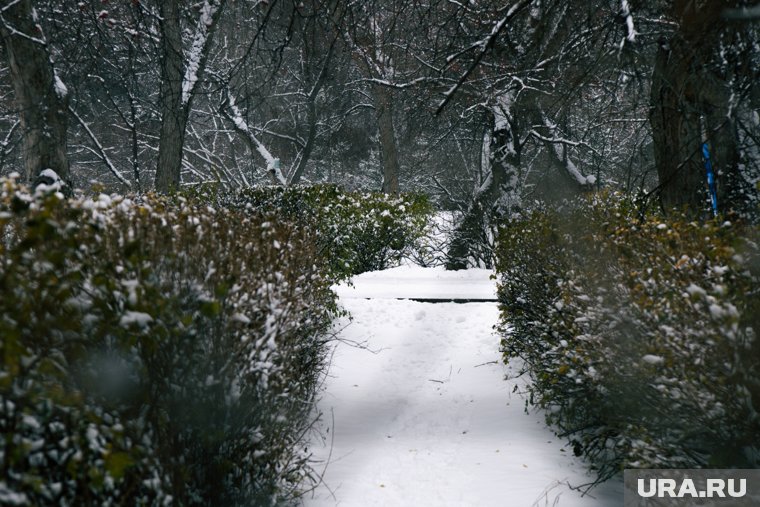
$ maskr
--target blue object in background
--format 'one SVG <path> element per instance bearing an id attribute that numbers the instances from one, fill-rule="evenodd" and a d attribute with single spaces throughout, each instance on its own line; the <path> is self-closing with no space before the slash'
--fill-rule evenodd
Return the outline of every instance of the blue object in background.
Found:
<path id="1" fill-rule="evenodd" d="M 702 152 L 704 157 L 707 176 L 708 185 L 710 193 L 713 212 L 714 217 L 718 215 L 717 196 L 714 173 L 711 160 L 709 148 L 707 142 L 702 143 Z"/>

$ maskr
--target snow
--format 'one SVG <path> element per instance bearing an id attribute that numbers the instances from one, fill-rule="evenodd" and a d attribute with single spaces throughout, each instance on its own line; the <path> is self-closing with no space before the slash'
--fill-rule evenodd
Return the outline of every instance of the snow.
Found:
<path id="1" fill-rule="evenodd" d="M 56 183 L 61 181 L 61 179 L 57 173 L 57 172 L 51 169 L 48 168 L 43 170 L 39 173 L 39 177 L 42 178 L 46 178 L 51 179 L 53 183 Z"/>
<path id="2" fill-rule="evenodd" d="M 346 284 L 337 285 L 333 287 L 342 301 L 349 298 L 404 299 L 463 299 L 496 300 L 496 281 L 489 279 L 493 272 L 486 269 L 473 269 L 454 271 L 446 271 L 443 267 L 427 268 L 412 265 L 399 267 L 377 272 L 364 273 L 353 278 L 353 287 Z"/>
<path id="3" fill-rule="evenodd" d="M 596 176 L 592 175 L 584 176 L 581 171 L 565 152 L 565 144 L 576 145 L 580 143 L 570 142 L 563 139 L 551 139 L 541 136 L 534 131 L 533 135 L 552 144 L 552 148 L 558 160 L 564 164 L 566 170 L 581 186 L 592 185 L 596 184 L 597 180 Z M 552 130 L 557 129 L 557 125 L 553 122 L 542 112 L 544 123 L 545 126 Z"/>
<path id="4" fill-rule="evenodd" d="M 630 7 L 628 0 L 621 0 L 621 14 L 625 20 L 626 26 L 626 40 L 630 42 L 634 42 L 636 38 L 637 33 L 634 25 L 633 18 L 631 14 Z"/>
<path id="5" fill-rule="evenodd" d="M 68 90 L 66 86 L 54 70 L 54 89 L 56 94 L 61 100 L 65 99 L 68 95 Z"/>
<path id="6" fill-rule="evenodd" d="M 130 188 L 131 188 L 131 184 L 118 170 L 113 163 L 108 155 L 107 149 L 102 145 L 98 138 L 87 123 L 84 120 L 73 108 L 69 108 L 69 111 L 77 121 L 84 129 L 97 149 L 97 153 L 109 169 L 117 178 L 121 183 Z"/>
<path id="7" fill-rule="evenodd" d="M 231 320 L 245 325 L 250 324 L 251 320 L 245 315 L 241 313 L 236 313 L 231 316 Z"/>
<path id="8" fill-rule="evenodd" d="M 494 115 L 495 121 L 494 130 L 509 128 L 509 123 L 515 98 L 515 91 L 511 91 L 506 93 L 500 94 L 497 98 L 497 102 L 492 111 Z"/>
<path id="9" fill-rule="evenodd" d="M 712 271 L 717 275 L 722 276 L 726 274 L 729 270 L 730 269 L 726 266 L 713 266 Z"/>
<path id="10" fill-rule="evenodd" d="M 286 185 L 286 179 L 284 175 L 281 170 L 281 164 L 279 158 L 274 158 L 268 161 L 267 167 L 267 171 L 273 175 L 275 179 L 279 184 Z M 261 149 L 264 145 L 260 145 L 259 150 L 261 153 Z"/>
<path id="11" fill-rule="evenodd" d="M 584 176 L 573 161 L 569 157 L 565 157 L 562 147 L 557 143 L 554 143 L 553 148 L 559 160 L 564 161 L 567 172 L 581 185 L 586 185 L 596 183 L 596 179 L 594 176 L 592 181 L 589 181 L 588 177 Z"/>
<path id="12" fill-rule="evenodd" d="M 262 157 L 266 163 L 268 171 L 273 173 L 279 184 L 286 185 L 287 181 L 280 168 L 280 160 L 272 155 L 269 151 L 260 141 L 250 129 L 241 112 L 237 105 L 234 97 L 230 90 L 227 91 L 227 101 L 230 112 L 229 116 L 235 126 L 241 133 L 245 135 L 250 143 Z"/>
<path id="13" fill-rule="evenodd" d="M 324 482 L 304 499 L 305 507 L 348 506 L 509 506 L 554 505 L 561 507 L 608 507 L 622 504 L 622 486 L 619 480 L 604 484 L 586 496 L 568 487 L 592 481 L 585 467 L 544 424 L 542 413 L 525 414 L 525 399 L 513 390 L 523 388 L 524 380 L 504 380 L 511 370 L 500 361 L 499 338 L 492 330 L 500 314 L 495 302 L 465 303 L 426 303 L 392 298 L 441 296 L 494 297 L 494 284 L 487 269 L 447 272 L 433 268 L 403 267 L 354 277 L 355 288 L 337 286 L 341 301 L 353 318 L 338 322 L 338 339 L 319 409 L 323 414 L 325 440 L 315 438 L 310 450 L 321 463 Z"/>
<path id="14" fill-rule="evenodd" d="M 40 428 L 41 426 L 38 420 L 32 415 L 24 414 L 22 417 L 22 421 L 23 425 L 30 429 L 35 430 Z"/>
<path id="15" fill-rule="evenodd" d="M 662 357 L 657 355 L 647 354 L 642 357 L 642 361 L 643 361 L 648 364 L 655 365 L 659 365 L 664 363 L 665 359 Z"/>
<path id="16" fill-rule="evenodd" d="M 124 315 L 120 318 L 120 326 L 125 327 L 135 323 L 138 327 L 145 327 L 153 321 L 153 317 L 148 314 L 143 312 L 131 311 L 126 311 Z"/>
<path id="17" fill-rule="evenodd" d="M 5 481 L 0 481 L 0 504 L 9 506 L 16 505 L 28 505 L 29 501 L 28 497 L 23 493 L 19 493 L 9 489 Z"/>
<path id="18" fill-rule="evenodd" d="M 705 290 L 698 286 L 693 283 L 691 283 L 686 289 L 686 293 L 693 298 L 706 296 L 707 292 Z"/>
<path id="19" fill-rule="evenodd" d="M 210 2 L 207 0 L 202 4 L 200 16 L 196 29 L 196 32 L 187 56 L 186 69 L 182 85 L 182 105 L 188 105 L 198 80 L 198 74 L 200 70 L 201 62 L 207 51 L 207 47 L 210 40 L 210 34 L 214 21 L 214 17 L 221 6 L 216 2 Z"/>
<path id="20" fill-rule="evenodd" d="M 52 169 L 47 168 L 40 172 L 37 178 L 38 182 L 35 188 L 35 196 L 40 196 L 45 195 L 51 192 L 59 192 L 64 186 L 64 182 L 56 172 Z M 48 183 L 44 180 L 50 181 Z"/>

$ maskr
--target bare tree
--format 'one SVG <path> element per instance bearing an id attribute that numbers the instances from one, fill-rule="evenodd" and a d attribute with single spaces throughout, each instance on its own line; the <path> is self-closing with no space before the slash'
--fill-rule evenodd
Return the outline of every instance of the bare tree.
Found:
<path id="1" fill-rule="evenodd" d="M 480 251 L 488 249 L 490 223 L 495 218 L 508 216 L 521 208 L 521 198 L 527 173 L 522 155 L 530 142 L 537 142 L 536 149 L 546 149 L 552 166 L 559 167 L 562 180 L 569 182 L 576 193 L 595 184 L 596 177 L 584 175 L 568 155 L 567 144 L 581 145 L 558 135 L 558 122 L 548 115 L 562 115 L 563 107 L 556 107 L 559 86 L 578 89 L 587 77 L 578 75 L 581 68 L 592 59 L 594 43 L 608 25 L 604 23 L 589 27 L 578 36 L 573 25 L 586 15 L 586 7 L 575 7 L 563 2 L 545 2 L 515 1 L 485 10 L 459 4 L 463 15 L 456 18 L 470 20 L 470 28 L 463 34 L 448 35 L 453 41 L 461 40 L 459 47 L 452 47 L 441 66 L 458 70 L 438 106 L 438 112 L 448 107 L 459 93 L 462 100 L 483 111 L 491 127 L 488 136 L 488 175 L 475 191 L 471 202 L 454 232 L 447 265 L 448 269 L 459 269 L 469 266 L 472 258 L 490 264 L 490 256 Z"/>
<path id="2" fill-rule="evenodd" d="M 162 43 L 161 128 L 155 184 L 159 193 L 178 189 L 180 185 L 183 150 L 188 119 L 196 91 L 205 71 L 207 61 L 212 44 L 213 34 L 225 4 L 225 0 L 205 0 L 201 5 L 188 51 L 184 50 L 182 31 L 182 3 L 178 0 L 167 0 L 160 3 Z"/>
<path id="3" fill-rule="evenodd" d="M 0 30 L 7 53 L 23 139 L 23 155 L 26 180 L 32 183 L 44 169 L 52 169 L 66 182 L 69 178 L 69 163 L 67 155 L 68 101 L 68 90 L 56 72 L 52 62 L 46 38 L 31 0 L 16 0 L 5 4 L 0 10 Z"/>
<path id="4" fill-rule="evenodd" d="M 663 206 L 667 208 L 686 208 L 693 214 L 701 214 L 708 208 L 703 161 L 703 144 L 708 149 L 717 171 L 718 201 L 723 208 L 735 207 L 741 209 L 751 193 L 745 186 L 740 167 L 740 152 L 735 121 L 737 106 L 747 99 L 741 93 L 743 79 L 757 79 L 757 70 L 743 53 L 749 52 L 754 33 L 751 27 L 729 24 L 723 14 L 739 7 L 740 2 L 727 0 L 709 2 L 699 6 L 693 2 L 674 0 L 666 13 L 676 26 L 671 35 L 661 40 L 652 76 L 651 117 L 656 165 L 660 181 L 659 189 Z"/>
<path id="5" fill-rule="evenodd" d="M 387 2 L 352 2 L 344 33 L 346 42 L 353 59 L 365 80 L 369 83 L 369 90 L 372 97 L 379 140 L 383 176 L 382 191 L 386 193 L 397 194 L 399 190 L 400 163 L 396 129 L 394 123 L 394 84 L 399 79 L 397 66 L 404 66 L 398 48 L 403 46 L 400 39 L 411 35 L 403 31 L 403 18 L 408 2 L 389 1 Z"/>

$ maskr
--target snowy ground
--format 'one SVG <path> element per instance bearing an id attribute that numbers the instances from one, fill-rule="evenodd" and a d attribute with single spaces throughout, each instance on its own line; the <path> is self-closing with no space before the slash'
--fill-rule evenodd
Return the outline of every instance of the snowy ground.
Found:
<path id="1" fill-rule="evenodd" d="M 622 487 L 619 482 L 604 484 L 586 497 L 566 486 L 590 482 L 583 466 L 544 425 L 541 414 L 525 414 L 525 400 L 512 390 L 522 382 L 503 380 L 508 369 L 499 362 L 498 339 L 492 328 L 499 318 L 496 303 L 428 303 L 391 299 L 394 287 L 400 297 L 430 298 L 433 293 L 440 297 L 486 299 L 494 297 L 494 286 L 487 271 L 479 270 L 450 274 L 437 270 L 406 267 L 355 277 L 355 288 L 339 288 L 340 298 L 355 320 L 343 326 L 320 408 L 330 428 L 326 442 L 312 445 L 316 456 L 327 462 L 323 484 L 305 501 L 306 507 L 341 506 L 508 506 L 613 507 L 622 505 Z"/>
<path id="2" fill-rule="evenodd" d="M 365 273 L 353 279 L 353 286 L 345 285 L 335 286 L 336 293 L 344 302 L 351 298 L 393 299 L 403 298 L 416 299 L 469 299 L 492 300 L 496 298 L 495 281 L 489 278 L 493 271 L 482 269 L 473 269 L 457 271 L 446 271 L 442 268 L 426 268 L 410 265 L 380 271 Z"/>

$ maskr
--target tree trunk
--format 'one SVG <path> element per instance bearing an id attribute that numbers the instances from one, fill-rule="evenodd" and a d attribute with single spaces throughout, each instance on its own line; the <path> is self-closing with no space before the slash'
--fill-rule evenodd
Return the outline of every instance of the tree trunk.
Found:
<path id="1" fill-rule="evenodd" d="M 740 158 L 739 135 L 734 119 L 735 113 L 731 113 L 731 91 L 727 80 L 714 79 L 715 76 L 708 76 L 702 83 L 701 89 L 704 114 L 703 122 L 715 174 L 717 189 L 717 201 L 719 210 L 724 211 L 732 209 L 739 211 L 745 211 L 755 205 L 748 206 L 746 200 L 751 194 L 751 189 L 745 188 L 745 182 L 740 169 Z"/>
<path id="2" fill-rule="evenodd" d="M 158 161 L 156 176 L 156 190 L 164 193 L 179 189 L 181 181 L 182 157 L 187 123 L 198 84 L 203 77 L 214 31 L 225 4 L 225 0 L 205 0 L 201 6 L 192 41 L 188 50 L 186 63 L 182 45 L 181 6 L 186 3 L 178 0 L 166 0 L 161 3 L 162 61 L 162 76 L 160 106 L 162 114 Z"/>
<path id="3" fill-rule="evenodd" d="M 652 108 L 650 117 L 653 139 L 655 162 L 659 178 L 661 203 L 665 209 L 684 208 L 696 213 L 705 209 L 707 194 L 705 190 L 706 178 L 701 156 L 700 107 L 696 100 L 695 91 L 698 77 L 694 72 L 690 50 L 685 41 L 676 39 L 671 42 L 669 49 L 661 46 L 657 54 L 652 78 L 651 99 Z"/>
<path id="4" fill-rule="evenodd" d="M 703 215 L 709 208 L 706 172 L 702 155 L 702 144 L 705 136 L 711 152 L 718 190 L 718 207 L 723 210 L 737 203 L 732 202 L 741 192 L 736 128 L 730 117 L 730 77 L 721 74 L 715 59 L 720 59 L 721 30 L 725 27 L 720 13 L 737 2 L 725 0 L 709 2 L 697 9 L 692 2 L 680 0 L 674 3 L 674 15 L 679 21 L 679 27 L 668 43 L 661 43 L 656 59 L 652 77 L 650 122 L 652 127 L 655 162 L 659 178 L 661 204 L 666 209 L 679 208 L 694 216 Z"/>
<path id="5" fill-rule="evenodd" d="M 568 152 L 567 145 L 559 141 L 551 140 L 562 136 L 562 129 L 558 125 L 566 126 L 567 122 L 566 118 L 559 119 L 559 125 L 552 121 L 545 113 L 545 106 L 542 102 L 543 97 L 539 96 L 528 117 L 532 119 L 534 125 L 543 125 L 547 130 L 548 137 L 544 142 L 547 155 L 548 163 L 557 170 L 553 178 L 547 173 L 547 184 L 537 186 L 544 200 L 554 200 L 558 202 L 578 196 L 585 192 L 591 191 L 595 188 L 596 177 L 592 175 L 587 176 L 583 174 L 580 167 L 576 166 Z"/>
<path id="6" fill-rule="evenodd" d="M 307 115 L 309 124 L 306 142 L 302 150 L 298 163 L 288 178 L 288 185 L 295 185 L 299 183 L 302 177 L 314 147 L 316 139 L 317 129 L 317 117 L 316 104 L 314 99 L 310 98 L 307 107 Z"/>
<path id="7" fill-rule="evenodd" d="M 179 189 L 181 178 L 182 155 L 189 110 L 182 104 L 182 90 L 184 71 L 184 61 L 180 17 L 180 8 L 178 0 L 166 0 L 161 3 L 162 54 L 162 78 L 160 99 L 161 119 L 158 160 L 155 182 L 156 191 L 166 193 Z"/>
<path id="8" fill-rule="evenodd" d="M 515 130 L 515 125 L 512 115 L 511 96 L 504 102 L 489 115 L 493 126 L 489 141 L 489 173 L 482 185 L 477 190 L 473 200 L 453 233 L 447 256 L 446 269 L 451 270 L 467 269 L 473 259 L 483 261 L 488 268 L 492 262 L 489 245 L 489 226 L 494 218 L 511 214 L 520 209 L 520 149 Z"/>
<path id="9" fill-rule="evenodd" d="M 6 6 L 3 13 L 4 23 L 0 23 L 0 29 L 7 52 L 16 102 L 19 112 L 23 138 L 24 171 L 27 182 L 33 183 L 42 170 L 53 169 L 65 182 L 69 181 L 69 163 L 67 155 L 68 92 L 54 71 L 43 34 L 34 20 L 31 0 L 20 0 L 14 4 Z"/>
<path id="10" fill-rule="evenodd" d="M 389 194 L 399 194 L 399 165 L 397 147 L 393 117 L 392 97 L 389 91 L 381 85 L 375 85 L 373 89 L 376 117 L 379 133 L 381 155 L 383 171 L 383 175 L 382 192 Z"/>

